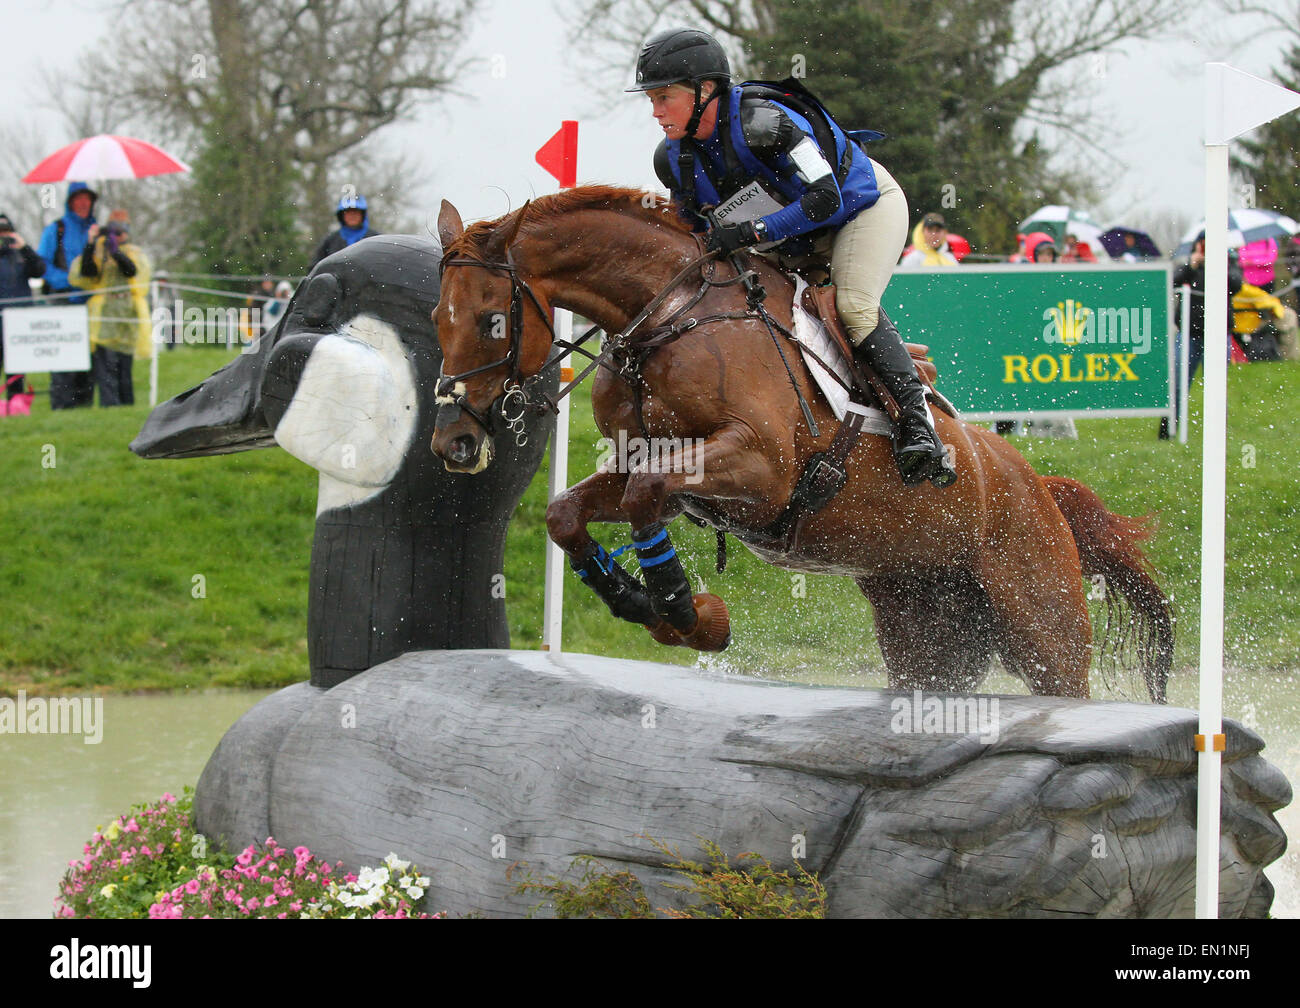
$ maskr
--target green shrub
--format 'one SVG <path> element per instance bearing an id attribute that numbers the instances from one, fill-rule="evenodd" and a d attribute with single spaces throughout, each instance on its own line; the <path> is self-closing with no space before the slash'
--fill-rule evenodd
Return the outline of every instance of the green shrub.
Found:
<path id="1" fill-rule="evenodd" d="M 798 866 L 796 874 L 777 872 L 766 859 L 752 851 L 740 854 L 734 867 L 716 842 L 700 839 L 709 861 L 707 865 L 689 861 L 661 841 L 650 841 L 667 859 L 667 866 L 684 880 L 668 886 L 687 895 L 689 901 L 683 909 L 659 908 L 659 914 L 671 919 L 694 918 L 743 919 L 824 919 L 827 892 L 815 875 Z M 629 871 L 609 872 L 596 857 L 582 855 L 573 864 L 583 866 L 583 875 L 575 884 L 553 876 L 540 881 L 529 878 L 517 885 L 519 893 L 543 893 L 559 918 L 637 919 L 657 917 L 637 877 Z"/>

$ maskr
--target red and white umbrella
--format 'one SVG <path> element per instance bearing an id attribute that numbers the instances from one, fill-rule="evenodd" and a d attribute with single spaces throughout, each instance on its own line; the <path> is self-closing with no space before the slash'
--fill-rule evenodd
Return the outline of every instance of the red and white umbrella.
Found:
<path id="1" fill-rule="evenodd" d="M 190 166 L 150 143 L 134 138 L 103 134 L 78 141 L 55 152 L 40 162 L 22 181 L 31 184 L 84 180 L 129 179 L 156 175 L 191 171 Z"/>

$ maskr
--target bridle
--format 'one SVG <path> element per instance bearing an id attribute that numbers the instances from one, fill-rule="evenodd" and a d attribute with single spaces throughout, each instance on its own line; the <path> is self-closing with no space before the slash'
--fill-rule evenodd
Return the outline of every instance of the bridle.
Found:
<path id="1" fill-rule="evenodd" d="M 495 436 L 495 417 L 499 415 L 520 448 L 527 443 L 524 417 L 530 409 L 537 413 L 558 412 L 558 403 L 596 367 L 604 366 L 625 378 L 629 377 L 608 363 L 608 358 L 631 343 L 631 337 L 648 316 L 660 306 L 688 274 L 716 257 L 717 253 L 706 251 L 683 268 L 651 302 L 643 308 L 622 333 L 612 338 L 600 354 L 593 354 L 582 346 L 602 328 L 594 325 L 575 341 L 559 340 L 541 301 L 520 275 L 508 247 L 504 263 L 494 263 L 469 256 L 444 257 L 440 264 L 440 280 L 447 266 L 469 266 L 505 274 L 512 282 L 508 313 L 509 347 L 503 358 L 451 376 L 440 375 L 436 390 L 438 406 L 435 429 L 455 423 L 463 410 L 490 436 Z M 525 294 L 548 329 L 555 351 L 535 374 L 525 378 L 520 369 Z M 503 366 L 509 369 L 502 393 L 483 413 L 471 406 L 465 393 L 456 391 L 456 385 L 468 378 Z M 591 363 L 552 399 L 537 387 L 549 370 L 575 351 L 589 358 Z M 710 286 L 723 286 L 737 281 L 716 282 L 708 277 L 695 298 L 674 315 L 674 320 L 696 304 Z M 705 320 L 690 319 L 686 324 L 669 324 L 677 336 Z"/>

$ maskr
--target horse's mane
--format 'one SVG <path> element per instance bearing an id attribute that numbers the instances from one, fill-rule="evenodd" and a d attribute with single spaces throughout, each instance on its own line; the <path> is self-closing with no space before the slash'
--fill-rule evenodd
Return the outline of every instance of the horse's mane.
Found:
<path id="1" fill-rule="evenodd" d="M 494 235 L 505 231 L 505 224 L 524 214 L 519 230 L 524 231 L 555 217 L 587 209 L 607 210 L 668 227 L 673 230 L 688 234 L 690 228 L 677 212 L 675 206 L 658 194 L 649 191 L 603 185 L 588 185 L 533 199 L 523 207 L 494 220 L 472 223 L 445 251 L 446 255 L 485 254 Z"/>

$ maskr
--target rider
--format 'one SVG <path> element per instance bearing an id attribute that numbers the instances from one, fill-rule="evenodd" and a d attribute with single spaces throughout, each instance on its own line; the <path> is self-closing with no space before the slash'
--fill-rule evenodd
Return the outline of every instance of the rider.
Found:
<path id="1" fill-rule="evenodd" d="M 805 116 L 777 101 L 749 96 L 730 84 L 730 65 L 719 43 L 708 32 L 673 28 L 650 37 L 639 55 L 634 92 L 648 92 L 654 117 L 666 133 L 654 157 L 656 172 L 696 230 L 708 230 L 708 246 L 728 254 L 747 247 L 784 241 L 782 252 L 829 255 L 831 280 L 837 285 L 836 305 L 856 350 L 897 400 L 901 413 L 893 448 L 905 485 L 914 486 L 929 478 L 936 487 L 950 486 L 957 476 L 931 423 L 922 388 L 900 334 L 881 307 L 881 297 L 907 238 L 908 212 L 905 195 L 890 174 L 826 116 L 836 150 L 825 150 L 815 137 L 819 129 Z M 714 221 L 701 212 L 708 207 L 720 208 Z"/>

